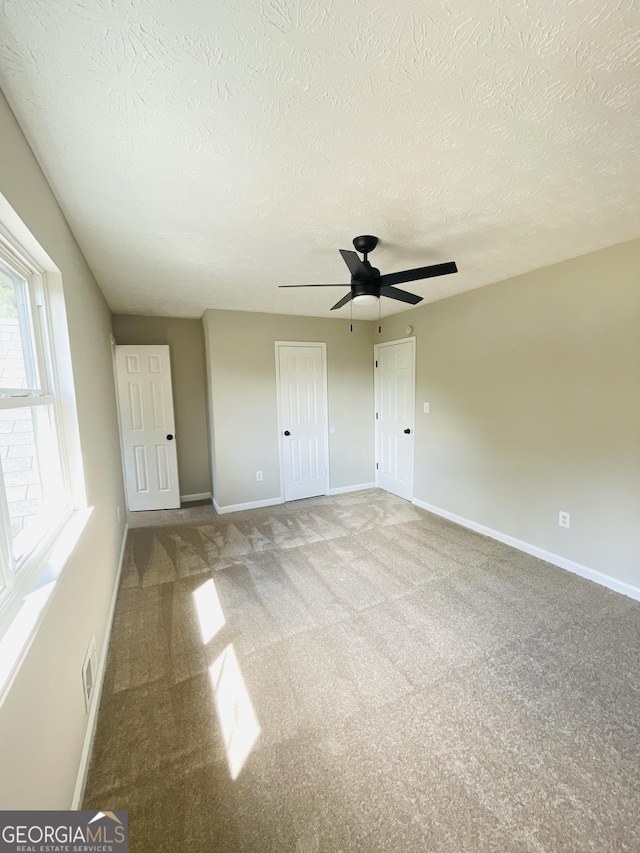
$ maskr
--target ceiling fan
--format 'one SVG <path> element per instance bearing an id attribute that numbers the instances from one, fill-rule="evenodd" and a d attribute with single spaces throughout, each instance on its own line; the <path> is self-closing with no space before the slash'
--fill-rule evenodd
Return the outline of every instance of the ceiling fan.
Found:
<path id="1" fill-rule="evenodd" d="M 368 259 L 368 254 L 374 250 L 378 242 L 378 238 L 370 235 L 355 237 L 353 244 L 356 250 L 364 255 L 361 261 L 355 251 L 339 250 L 351 274 L 351 291 L 334 305 L 331 310 L 341 308 L 352 300 L 358 304 L 374 304 L 379 297 L 383 296 L 414 305 L 422 301 L 421 297 L 395 287 L 394 285 L 407 282 L 455 273 L 458 271 L 455 262 L 449 262 L 382 275 L 379 270 L 373 267 Z M 328 287 L 349 286 L 340 284 L 312 284 L 308 285 L 281 285 L 278 287 Z"/>

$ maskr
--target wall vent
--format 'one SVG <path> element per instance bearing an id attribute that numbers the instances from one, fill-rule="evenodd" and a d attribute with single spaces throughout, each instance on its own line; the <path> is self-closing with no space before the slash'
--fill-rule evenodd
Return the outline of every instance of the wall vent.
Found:
<path id="1" fill-rule="evenodd" d="M 82 669 L 82 678 L 85 706 L 87 713 L 89 712 L 97 677 L 97 652 L 96 648 L 95 635 L 92 635 L 89 646 L 86 653 Z"/>

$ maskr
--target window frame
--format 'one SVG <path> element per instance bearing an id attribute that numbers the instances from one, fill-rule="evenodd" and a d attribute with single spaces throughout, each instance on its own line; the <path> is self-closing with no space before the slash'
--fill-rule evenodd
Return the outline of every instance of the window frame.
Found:
<path id="1" fill-rule="evenodd" d="M 61 398 L 55 348 L 52 334 L 54 330 L 50 294 L 50 279 L 58 277 L 55 272 L 46 270 L 27 251 L 0 221 L 0 259 L 25 282 L 27 317 L 18 313 L 21 330 L 26 318 L 29 323 L 29 335 L 38 387 L 24 389 L 0 388 L 0 411 L 28 408 L 32 411 L 39 407 L 50 406 L 54 422 L 64 504 L 45 531 L 21 557 L 15 558 L 13 552 L 14 538 L 11 531 L 9 512 L 4 483 L 0 484 L 0 615 L 9 610 L 15 600 L 27 586 L 31 576 L 40 563 L 42 555 L 51 545 L 76 508 L 70 471 L 68 443 L 65 438 L 65 420 L 61 405 Z M 0 477 L 5 477 L 0 467 Z M 25 372 L 28 369 L 25 357 Z"/>

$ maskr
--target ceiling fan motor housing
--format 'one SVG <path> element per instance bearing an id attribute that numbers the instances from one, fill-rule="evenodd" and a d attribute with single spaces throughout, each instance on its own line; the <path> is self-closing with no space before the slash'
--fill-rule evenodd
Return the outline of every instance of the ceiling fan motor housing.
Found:
<path id="1" fill-rule="evenodd" d="M 356 276 L 352 276 L 352 283 L 360 281 L 367 281 L 371 278 L 378 278 L 380 275 L 380 270 L 373 267 L 368 260 L 363 260 L 362 264 L 366 269 L 368 273 L 367 278 L 363 278 L 361 279 Z"/>

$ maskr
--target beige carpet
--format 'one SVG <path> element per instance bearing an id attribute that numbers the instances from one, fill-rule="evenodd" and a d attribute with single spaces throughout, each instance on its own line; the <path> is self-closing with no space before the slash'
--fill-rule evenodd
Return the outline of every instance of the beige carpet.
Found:
<path id="1" fill-rule="evenodd" d="M 640 604 L 420 510 L 384 492 L 375 490 L 220 516 L 207 507 L 136 516 L 139 524 L 155 524 L 130 531 L 84 808 L 128 809 L 132 853 L 379 851 L 442 853 L 541 851 L 640 851 Z"/>

